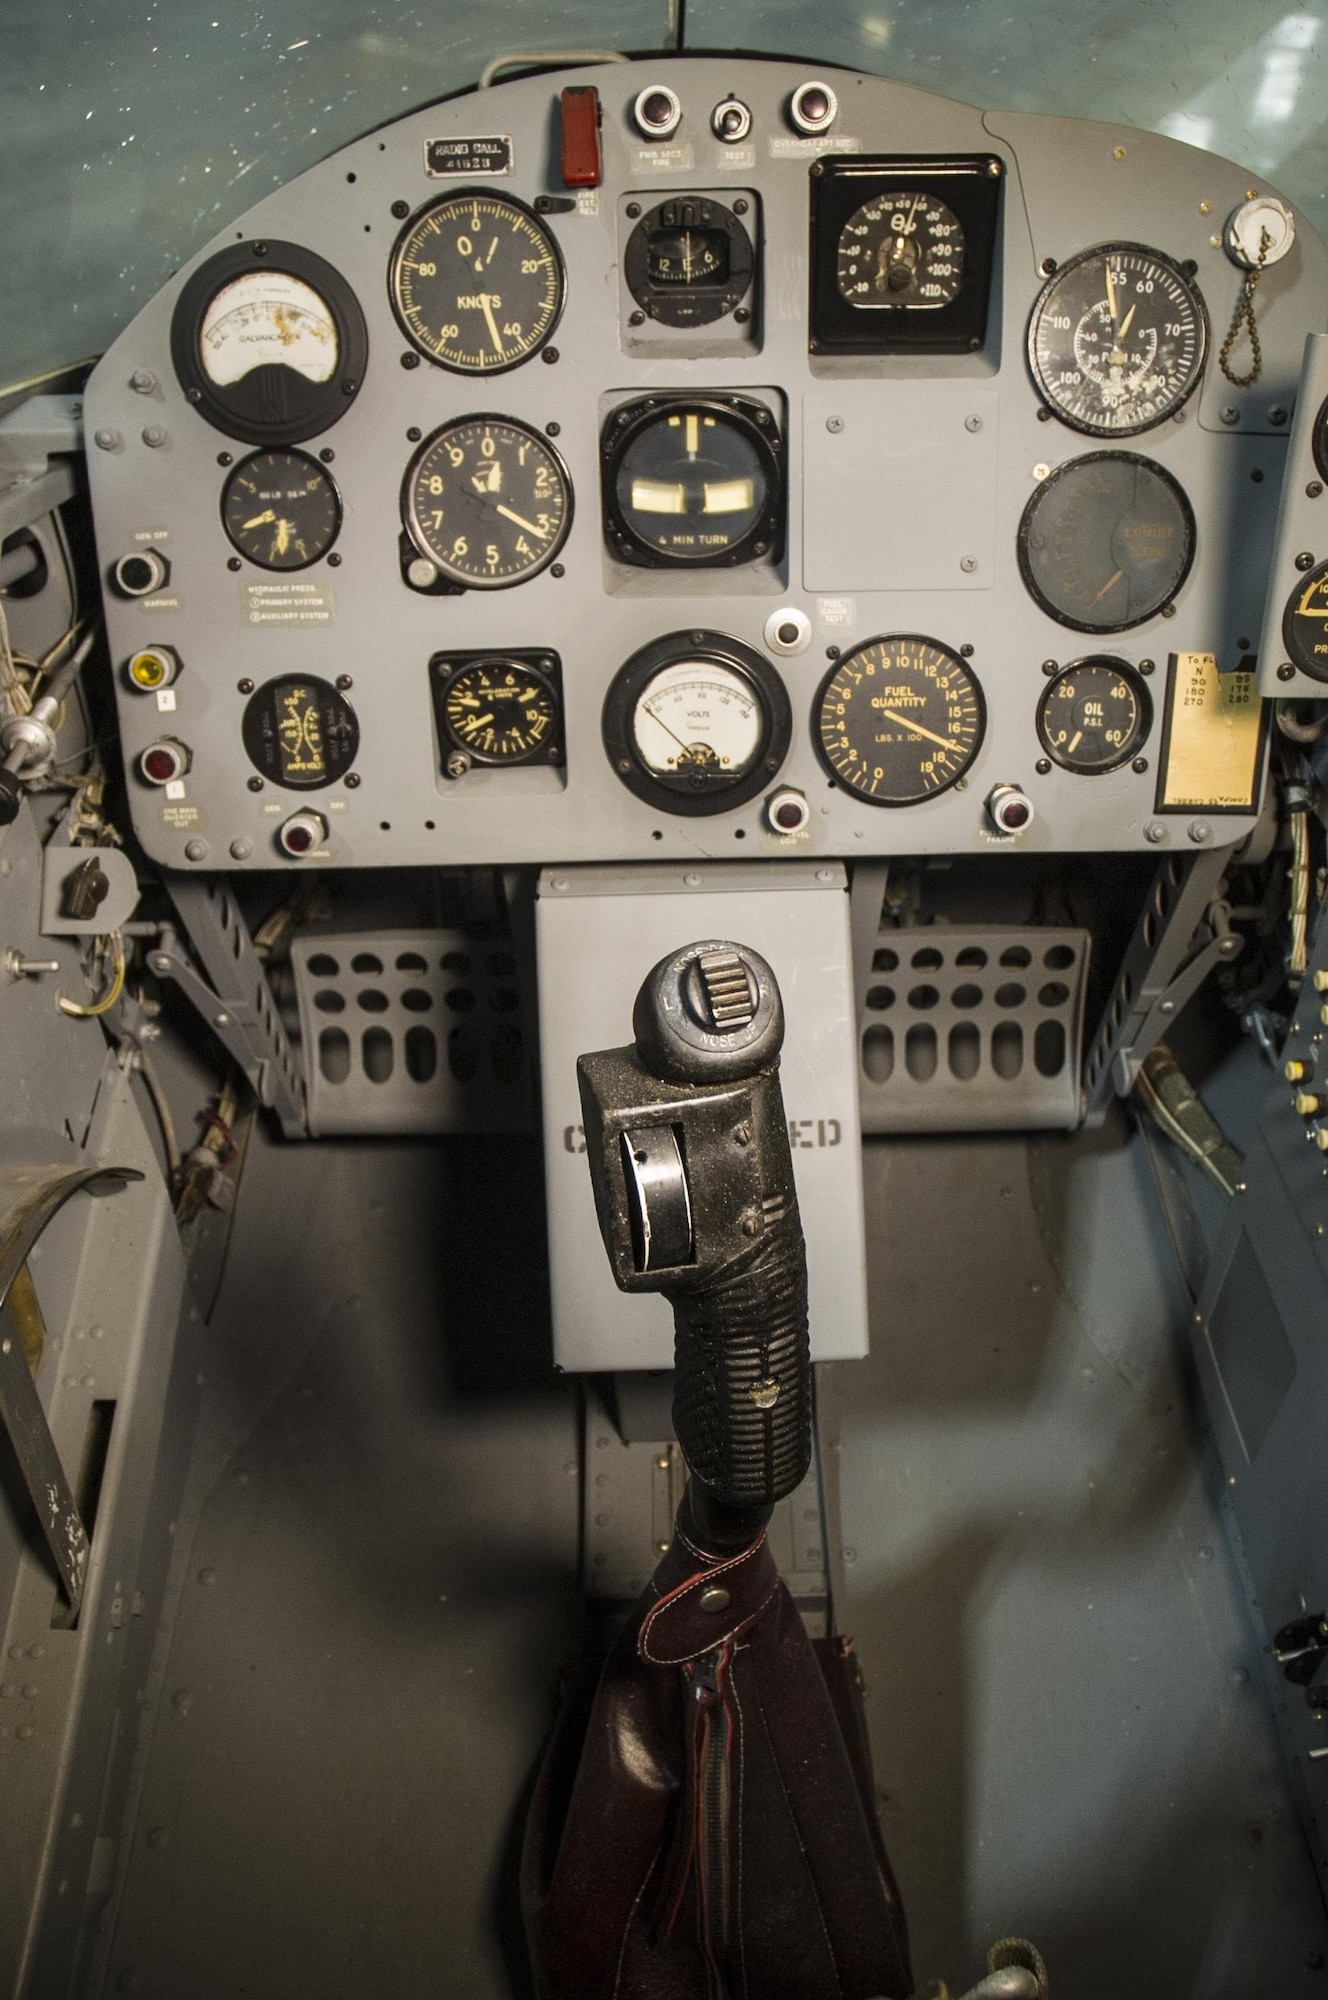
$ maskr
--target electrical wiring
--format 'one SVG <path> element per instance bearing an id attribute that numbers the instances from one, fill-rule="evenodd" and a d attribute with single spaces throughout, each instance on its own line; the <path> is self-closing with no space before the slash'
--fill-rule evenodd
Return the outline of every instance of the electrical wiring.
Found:
<path id="1" fill-rule="evenodd" d="M 106 1014 L 120 998 L 124 990 L 126 971 L 126 955 L 124 942 L 121 934 L 117 929 L 96 940 L 97 947 L 110 944 L 113 971 L 110 986 L 98 1001 L 86 1005 L 58 996 L 57 1005 L 62 1013 L 75 1018 L 93 1018 Z"/>

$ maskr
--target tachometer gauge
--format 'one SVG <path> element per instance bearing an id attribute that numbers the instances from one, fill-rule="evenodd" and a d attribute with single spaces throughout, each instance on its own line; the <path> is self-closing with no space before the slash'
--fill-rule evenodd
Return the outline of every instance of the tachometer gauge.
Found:
<path id="1" fill-rule="evenodd" d="M 1061 624 L 1090 633 L 1118 633 L 1152 618 L 1173 600 L 1188 575 L 1195 553 L 1195 519 L 1186 494 L 1170 473 L 1153 461 L 1129 452 L 1098 452 L 1070 460 L 1041 483 L 1028 502 L 1018 532 L 1018 559 L 1025 583 L 1040 606 Z"/>
<path id="2" fill-rule="evenodd" d="M 791 711 L 783 683 L 766 660 L 744 644 L 721 634 L 701 631 L 671 634 L 636 653 L 615 676 L 605 703 L 603 727 L 606 751 L 621 782 L 640 797 L 670 813 L 689 815 L 716 813 L 745 804 L 768 783 L 785 759 L 791 734 Z"/>
<path id="3" fill-rule="evenodd" d="M 423 443 L 407 471 L 402 492 L 403 519 L 412 544 L 444 577 L 464 588 L 503 588 L 526 580 L 548 566 L 560 549 L 572 522 L 572 494 L 569 478 L 558 454 L 534 431 L 508 418 L 475 415 L 444 427 Z"/>
<path id="4" fill-rule="evenodd" d="M 339 529 L 341 514 L 339 497 L 330 475 L 315 459 L 295 450 L 257 452 L 239 463 L 228 476 L 222 495 L 222 521 L 233 547 L 259 567 L 275 571 L 302 569 L 320 559 L 331 548 Z"/>
<path id="5" fill-rule="evenodd" d="M 1283 639 L 1291 658 L 1302 671 L 1318 680 L 1328 680 L 1328 563 L 1323 563 L 1298 581 L 1286 607 L 1283 623 Z"/>
<path id="6" fill-rule="evenodd" d="M 321 258 L 297 245 L 268 240 L 236 244 L 209 259 L 185 284 L 174 310 L 171 332 L 172 359 L 189 402 L 217 429 L 252 443 L 275 445 L 297 443 L 331 426 L 343 415 L 360 388 L 367 363 L 367 331 L 358 301 L 338 272 Z"/>
<path id="7" fill-rule="evenodd" d="M 865 642 L 837 662 L 821 687 L 814 715 L 814 738 L 829 770 L 839 784 L 869 805 L 909 807 L 947 790 L 963 778 L 980 748 L 985 728 L 985 706 L 981 688 L 970 670 L 948 648 L 919 635 L 893 635 Z"/>
<path id="8" fill-rule="evenodd" d="M 606 424 L 601 444 L 606 535 L 613 550 L 624 561 L 641 565 L 731 566 L 771 554 L 781 536 L 783 503 L 782 439 L 771 411 L 763 404 L 741 397 L 715 397 L 697 400 L 652 397 L 616 410 Z"/>
<path id="9" fill-rule="evenodd" d="M 1039 702 L 1037 721 L 1039 737 L 1049 756 L 1063 768 L 1083 776 L 1113 771 L 1133 758 L 1149 733 L 1152 712 L 1148 693 L 1141 680 L 1125 663 L 1111 657 L 1095 656 L 1074 663 L 1053 678 Z"/>
<path id="10" fill-rule="evenodd" d="M 557 245 L 533 212 L 514 198 L 483 191 L 452 194 L 417 213 L 405 226 L 394 250 L 390 273 L 390 299 L 403 330 L 419 352 L 440 365 L 464 374 L 496 374 L 524 362 L 543 347 L 557 324 L 564 298 L 564 271 Z"/>
<path id="11" fill-rule="evenodd" d="M 949 304 L 957 297 L 963 278 L 964 234 L 958 218 L 939 196 L 923 189 L 886 191 L 858 208 L 841 228 L 838 245 L 837 278 L 840 295 L 853 306 L 867 309 L 900 306 L 916 310 L 936 310 Z"/>
<path id="12" fill-rule="evenodd" d="M 245 749 L 255 768 L 273 783 L 285 789 L 303 790 L 322 789 L 340 779 L 353 763 L 360 742 L 357 719 L 341 692 L 321 678 L 291 675 L 267 682 L 251 696 L 243 715 L 242 734 Z"/>
<path id="13" fill-rule="evenodd" d="M 534 762 L 561 762 L 561 708 L 557 685 L 557 656 L 530 652 L 506 652 L 485 654 L 437 655 L 431 663 L 435 709 L 447 767 L 449 746 L 472 763 L 510 768 Z"/>
<path id="14" fill-rule="evenodd" d="M 1082 253 L 1054 272 L 1035 303 L 1029 324 L 1028 353 L 1034 379 L 1049 407 L 1067 426 L 1095 436 L 1120 436 L 1141 432 L 1175 413 L 1200 382 L 1206 354 L 1207 322 L 1202 298 L 1184 270 L 1161 252 L 1129 243 L 1098 246 Z"/>
<path id="15" fill-rule="evenodd" d="M 734 311 L 751 291 L 756 266 L 752 239 L 732 208 L 723 203 L 698 195 L 677 195 L 658 204 L 641 217 L 628 240 L 624 256 L 624 276 L 638 306 L 654 321 L 674 328 L 708 325 Z"/>

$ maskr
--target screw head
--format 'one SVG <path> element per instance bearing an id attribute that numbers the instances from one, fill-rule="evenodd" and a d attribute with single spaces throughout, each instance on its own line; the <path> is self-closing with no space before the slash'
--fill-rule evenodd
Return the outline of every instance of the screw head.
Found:
<path id="1" fill-rule="evenodd" d="M 96 431 L 94 435 L 95 444 L 101 451 L 114 451 L 121 442 L 120 433 L 108 428 L 101 428 Z"/>
<path id="2" fill-rule="evenodd" d="M 1207 822 L 1200 820 L 1190 821 L 1187 830 L 1187 835 L 1192 844 L 1205 844 L 1211 837 L 1211 828 Z"/>
<path id="3" fill-rule="evenodd" d="M 1151 676 L 1155 671 L 1155 663 L 1151 658 L 1141 659 L 1138 664 L 1139 672 L 1145 676 Z"/>
<path id="4" fill-rule="evenodd" d="M 750 312 L 748 308 L 744 307 L 740 307 L 735 310 L 733 315 L 735 322 L 741 324 L 746 324 L 750 318 Z"/>
<path id="5" fill-rule="evenodd" d="M 391 214 L 398 219 L 404 219 L 410 214 L 409 205 L 405 200 L 397 199 L 391 205 Z"/>
<path id="6" fill-rule="evenodd" d="M 335 686 L 340 690 L 346 691 L 353 687 L 353 678 L 348 674 L 341 674 L 336 677 Z"/>
<path id="7" fill-rule="evenodd" d="M 836 435 L 842 433 L 844 426 L 844 420 L 839 416 L 834 415 L 827 417 L 825 427 L 828 433 Z"/>
<path id="8" fill-rule="evenodd" d="M 1059 670 L 1059 663 L 1054 659 L 1045 659 L 1042 663 L 1042 671 L 1047 677 L 1054 676 Z"/>
<path id="9" fill-rule="evenodd" d="M 1165 839 L 1166 831 L 1164 824 L 1160 821 L 1154 820 L 1146 824 L 1143 830 L 1145 839 L 1151 844 L 1159 844 Z"/>
<path id="10" fill-rule="evenodd" d="M 237 690 L 242 694 L 246 695 L 250 694 L 254 691 L 255 683 L 253 679 L 249 677 L 243 677 L 237 683 Z"/>
<path id="11" fill-rule="evenodd" d="M 454 750 L 448 755 L 445 765 L 445 770 L 448 777 L 454 779 L 458 779 L 466 775 L 471 768 L 472 761 L 468 754 L 459 750 Z"/>
<path id="12" fill-rule="evenodd" d="M 543 349 L 541 358 L 546 364 L 555 365 L 560 358 L 559 351 L 556 347 L 549 346 Z"/>
<path id="13" fill-rule="evenodd" d="M 1322 495 L 1324 489 L 1322 481 L 1315 480 L 1308 483 L 1305 490 L 1306 496 L 1311 499 L 1316 499 Z"/>
<path id="14" fill-rule="evenodd" d="M 253 842 L 246 837 L 240 836 L 230 843 L 229 852 L 232 858 L 238 861 L 246 861 L 253 853 Z"/>
<path id="15" fill-rule="evenodd" d="M 151 395 L 156 387 L 156 377 L 151 371 L 144 368 L 136 368 L 129 377 L 129 385 L 133 391 L 142 395 Z"/>
<path id="16" fill-rule="evenodd" d="M 227 559 L 227 570 L 233 573 L 239 572 L 242 566 L 241 561 L 238 557 L 233 557 Z"/>
<path id="17" fill-rule="evenodd" d="M 641 205 L 635 201 L 631 201 L 625 205 L 625 214 L 628 219 L 634 220 L 640 217 L 641 212 Z"/>
<path id="18" fill-rule="evenodd" d="M 556 421 L 552 421 L 545 426 L 546 435 L 552 438 L 560 435 L 561 429 L 561 425 Z"/>
<path id="19" fill-rule="evenodd" d="M 256 793 L 261 792 L 264 788 L 264 781 L 259 775 L 248 778 L 247 787 L 251 792 Z"/>
<path id="20" fill-rule="evenodd" d="M 1050 760 L 1046 757 L 1042 757 L 1037 760 L 1034 768 L 1038 775 L 1045 775 L 1049 774 L 1052 768 Z"/>
<path id="21" fill-rule="evenodd" d="M 420 364 L 420 356 L 412 350 L 401 353 L 400 364 L 403 369 L 410 370 L 418 368 Z"/>
<path id="22" fill-rule="evenodd" d="M 1133 760 L 1131 767 L 1135 773 L 1141 775 L 1147 772 L 1149 768 L 1148 758 L 1141 756 Z"/>
<path id="23" fill-rule="evenodd" d="M 983 420 L 979 415 L 971 414 L 964 419 L 964 427 L 967 433 L 974 434 L 980 432 L 983 427 Z"/>
<path id="24" fill-rule="evenodd" d="M 341 566 L 342 558 L 340 554 L 335 552 L 328 555 L 327 560 L 329 567 L 335 568 Z"/>
<path id="25" fill-rule="evenodd" d="M 1305 571 L 1313 567 L 1315 558 L 1310 551 L 1302 551 L 1295 556 L 1295 567 L 1301 571 Z"/>
<path id="26" fill-rule="evenodd" d="M 199 863 L 206 859 L 209 849 L 206 840 L 199 838 L 192 838 L 186 843 L 184 851 L 186 857 L 190 862 Z"/>
<path id="27" fill-rule="evenodd" d="M 973 574 L 978 568 L 978 562 L 976 558 L 971 556 L 965 556 L 960 559 L 960 570 L 966 574 Z"/>
<path id="28" fill-rule="evenodd" d="M 1226 404 L 1219 409 L 1219 419 L 1225 426 L 1233 426 L 1239 423 L 1240 413 L 1237 407 Z"/>
<path id="29" fill-rule="evenodd" d="M 1295 676 L 1295 670 L 1292 664 L 1284 661 L 1277 669 L 1277 678 L 1284 682 L 1292 680 Z"/>
<path id="30" fill-rule="evenodd" d="M 566 575 L 565 565 L 559 562 L 551 565 L 550 572 L 551 576 L 555 578 L 561 578 Z"/>
<path id="31" fill-rule="evenodd" d="M 1039 267 L 1044 276 L 1052 276 L 1058 268 L 1058 260 L 1053 257 L 1045 257 Z"/>
<path id="32" fill-rule="evenodd" d="M 972 657 L 975 649 L 971 643 L 965 643 L 960 646 L 959 650 L 961 657 L 968 658 Z"/>
<path id="33" fill-rule="evenodd" d="M 1286 408 L 1280 406 L 1276 406 L 1269 410 L 1269 422 L 1273 425 L 1279 427 L 1285 425 L 1288 419 L 1288 412 Z"/>
<path id="34" fill-rule="evenodd" d="M 347 775 L 344 782 L 348 789 L 358 789 L 361 783 L 361 779 L 360 774 L 352 772 Z"/>
<path id="35" fill-rule="evenodd" d="M 228 452 L 220 452 L 217 456 L 217 462 L 220 467 L 229 467 L 233 462 L 233 455 Z"/>
<path id="36" fill-rule="evenodd" d="M 639 326 L 645 323 L 645 313 L 639 309 L 634 309 L 629 315 L 628 322 L 630 326 Z"/>

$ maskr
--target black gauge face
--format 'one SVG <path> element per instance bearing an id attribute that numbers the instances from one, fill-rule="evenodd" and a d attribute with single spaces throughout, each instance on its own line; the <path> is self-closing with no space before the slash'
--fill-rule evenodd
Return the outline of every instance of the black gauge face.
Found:
<path id="1" fill-rule="evenodd" d="M 626 562 L 657 566 L 729 566 L 768 555 L 781 537 L 783 503 L 782 440 L 770 409 L 743 398 L 712 398 L 696 401 L 653 398 L 616 410 L 606 425 L 602 443 L 606 532 L 611 548 Z"/>
<path id="2" fill-rule="evenodd" d="M 313 677 L 287 676 L 266 683 L 251 696 L 244 713 L 242 732 L 246 752 L 258 771 L 271 782 L 289 791 L 322 789 L 340 779 L 353 763 L 359 744 L 358 720 L 341 693 L 326 681 Z"/>
<path id="3" fill-rule="evenodd" d="M 845 156 L 817 161 L 812 165 L 810 346 L 813 353 L 956 353 L 980 349 L 985 338 L 1004 163 L 997 157 L 984 154 L 951 158 Z"/>
<path id="4" fill-rule="evenodd" d="M 1324 400 L 1315 418 L 1312 433 L 1312 450 L 1314 461 L 1321 478 L 1328 480 L 1328 399 Z"/>
<path id="5" fill-rule="evenodd" d="M 637 796 L 670 813 L 692 815 L 723 812 L 746 803 L 765 787 L 784 761 L 791 734 L 791 712 L 782 681 L 766 661 L 740 642 L 716 633 L 692 632 L 671 635 L 641 650 L 626 663 L 611 684 L 604 711 L 604 746 L 617 775 Z"/>
<path id="6" fill-rule="evenodd" d="M 1060 623 L 1087 633 L 1115 633 L 1147 621 L 1172 601 L 1189 572 L 1195 551 L 1195 520 L 1184 490 L 1160 465 L 1134 454 L 1102 451 L 1067 462 L 1039 486 L 1028 503 L 1019 529 L 1018 556 L 1025 583 L 1042 608 Z"/>
<path id="7" fill-rule="evenodd" d="M 473 763 L 508 768 L 536 762 L 561 762 L 561 709 L 557 685 L 558 662 L 555 655 L 507 653 L 502 654 L 436 656 L 431 664 L 435 710 L 446 757 L 449 748 L 463 752 Z"/>
<path id="8" fill-rule="evenodd" d="M 709 324 L 733 312 L 751 290 L 755 263 L 751 237 L 732 209 L 722 203 L 698 196 L 680 195 L 658 204 L 640 219 L 628 240 L 623 268 L 632 297 L 650 318 L 670 326 L 687 327 Z"/>
<path id="9" fill-rule="evenodd" d="M 985 707 L 980 686 L 966 666 L 947 648 L 918 635 L 891 635 L 862 644 L 837 662 L 821 688 L 815 715 L 815 738 L 831 773 L 843 787 L 869 804 L 898 808 L 917 804 L 950 788 L 963 778 L 980 746 L 985 728 Z"/>
<path id="10" fill-rule="evenodd" d="M 332 479 L 319 462 L 297 450 L 257 452 L 237 465 L 227 478 L 222 497 L 222 521 L 232 545 L 253 563 L 268 570 L 296 570 L 318 561 L 334 543 L 340 524 L 340 502 Z"/>
<path id="11" fill-rule="evenodd" d="M 902 307 L 911 310 L 937 310 L 955 301 L 963 279 L 964 239 L 962 226 L 953 212 L 937 194 L 921 189 L 885 191 L 858 208 L 840 230 L 836 277 L 840 294 L 852 307 L 864 309 Z"/>
<path id="12" fill-rule="evenodd" d="M 419 351 L 440 365 L 465 374 L 496 374 L 527 360 L 545 344 L 557 323 L 564 299 L 564 271 L 556 244 L 534 214 L 517 200 L 483 191 L 451 195 L 421 211 L 405 226 L 394 251 L 390 276 L 390 298 L 403 330 Z"/>
<path id="13" fill-rule="evenodd" d="M 1038 298 L 1029 323 L 1028 352 L 1034 380 L 1050 408 L 1070 427 L 1097 436 L 1121 436 L 1143 431 L 1175 413 L 1200 382 L 1206 353 L 1207 321 L 1201 296 L 1179 267 L 1160 252 L 1132 244 L 1110 244 L 1085 251 L 1055 272 Z"/>
<path id="14" fill-rule="evenodd" d="M 1063 768 L 1084 776 L 1113 771 L 1133 758 L 1146 739 L 1151 723 L 1151 703 L 1142 681 L 1121 661 L 1107 657 L 1093 657 L 1078 662 L 1056 675 L 1045 691 L 1039 705 L 1037 723 L 1040 739 L 1049 756 Z"/>
<path id="15" fill-rule="evenodd" d="M 1328 680 L 1328 563 L 1323 563 L 1299 580 L 1287 604 L 1283 622 L 1283 637 L 1290 657 L 1301 670 L 1319 680 Z"/>
<path id="16" fill-rule="evenodd" d="M 212 425 L 234 437 L 270 445 L 295 443 L 328 428 L 348 409 L 363 379 L 368 349 L 366 325 L 356 297 L 333 267 L 300 246 L 270 241 L 259 246 L 246 242 L 219 253 L 198 270 L 181 291 L 171 322 L 172 359 L 189 401 Z"/>
<path id="17" fill-rule="evenodd" d="M 569 479 L 558 455 L 535 431 L 504 417 L 475 416 L 447 426 L 425 441 L 408 469 L 403 488 L 403 519 L 412 542 L 443 576 L 466 588 L 502 588 L 524 581 L 546 567 L 562 545 L 571 523 L 572 497 Z"/>

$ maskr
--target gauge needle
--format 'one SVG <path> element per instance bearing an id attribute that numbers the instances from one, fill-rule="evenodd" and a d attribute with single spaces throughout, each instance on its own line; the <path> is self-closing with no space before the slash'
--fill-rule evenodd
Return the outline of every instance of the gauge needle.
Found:
<path id="1" fill-rule="evenodd" d="M 1109 307 L 1114 326 L 1118 316 L 1118 310 L 1112 274 L 1108 264 L 1105 269 L 1105 273 Z"/>
<path id="2" fill-rule="evenodd" d="M 690 746 L 667 725 L 657 713 L 648 707 L 643 711 L 680 746 L 681 750 L 690 755 L 694 746 Z"/>
<path id="3" fill-rule="evenodd" d="M 496 353 L 501 357 L 504 351 L 493 314 L 491 297 L 488 293 L 480 294 L 480 300 L 490 334 Z"/>
<path id="4" fill-rule="evenodd" d="M 1123 342 L 1126 336 L 1137 309 L 1137 304 L 1132 304 L 1118 330 L 1117 336 L 1118 342 Z"/>
<path id="5" fill-rule="evenodd" d="M 1116 583 L 1122 579 L 1124 574 L 1123 569 L 1118 569 L 1108 581 L 1090 601 L 1090 608 L 1100 602 Z"/>
<path id="6" fill-rule="evenodd" d="M 271 524 L 276 518 L 274 510 L 270 508 L 242 524 L 242 531 L 251 530 L 261 525 Z"/>
<path id="7" fill-rule="evenodd" d="M 1083 738 L 1083 731 L 1077 731 L 1067 747 L 1067 754 L 1073 754 L 1077 749 Z"/>
<path id="8" fill-rule="evenodd" d="M 952 741 L 936 734 L 910 718 L 891 708 L 883 707 L 879 712 L 885 717 L 896 722 L 938 745 L 948 751 L 953 751 L 960 747 Z"/>
<path id="9" fill-rule="evenodd" d="M 505 505 L 500 503 L 495 511 L 501 516 L 541 539 L 547 539 L 547 531 L 533 524 Z"/>

